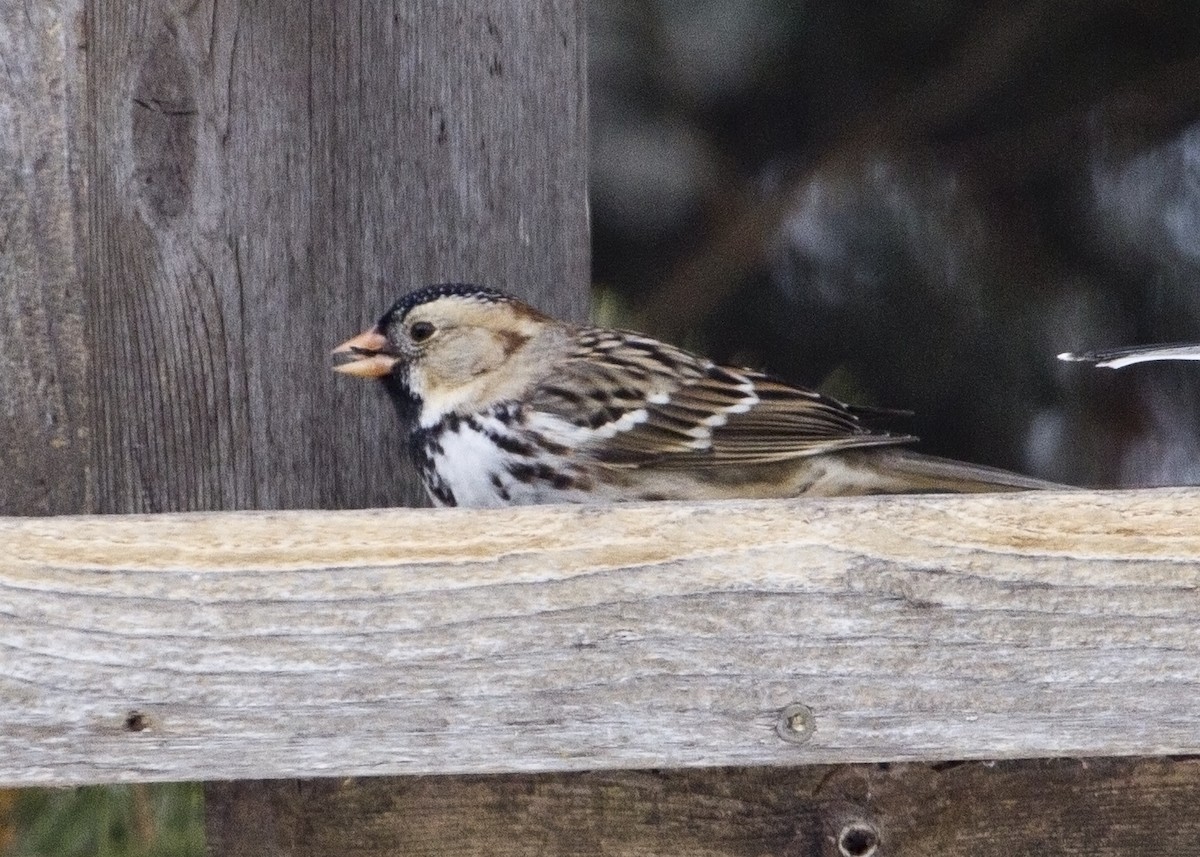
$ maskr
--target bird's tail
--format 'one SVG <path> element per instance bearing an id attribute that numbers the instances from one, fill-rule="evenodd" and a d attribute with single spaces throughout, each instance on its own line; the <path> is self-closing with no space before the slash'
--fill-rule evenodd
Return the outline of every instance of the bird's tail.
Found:
<path id="1" fill-rule="evenodd" d="M 906 450 L 887 448 L 861 451 L 854 454 L 861 459 L 856 463 L 874 484 L 864 485 L 864 493 L 970 493 L 1027 490 L 1066 489 L 1071 487 L 991 467 L 961 462 Z"/>

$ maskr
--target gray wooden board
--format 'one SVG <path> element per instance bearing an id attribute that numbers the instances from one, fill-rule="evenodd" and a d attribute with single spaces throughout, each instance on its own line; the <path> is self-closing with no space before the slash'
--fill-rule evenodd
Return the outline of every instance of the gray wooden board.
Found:
<path id="1" fill-rule="evenodd" d="M 375 319 L 397 296 L 417 286 L 445 280 L 476 281 L 512 290 L 553 313 L 580 319 L 587 304 L 588 251 L 582 21 L 576 0 L 417 3 L 127 2 L 90 7 L 65 1 L 0 6 L 0 111 L 0 465 L 0 514 L 380 506 L 422 501 L 409 477 L 393 412 L 380 391 L 328 372 L 328 350 Z"/>
<path id="2" fill-rule="evenodd" d="M 380 396 L 323 373 L 324 352 L 406 288 L 439 279 L 474 279 L 504 286 L 559 314 L 580 318 L 586 299 L 587 256 L 581 3 L 291 3 L 42 2 L 0 4 L 0 326 L 0 513 L 20 515 L 231 508 L 389 505 L 417 498 L 398 469 L 398 435 Z M 642 774 L 510 776 L 483 780 L 451 778 L 210 786 L 207 792 L 213 853 L 248 847 L 271 825 L 291 838 L 290 853 L 395 853 L 389 835 L 415 854 L 448 850 L 671 853 L 676 834 L 692 855 L 726 842 L 730 853 L 760 853 L 783 843 L 788 794 L 825 769 L 802 767 L 662 774 L 673 799 L 656 795 Z M 208 621 L 237 628 L 238 603 L 145 595 L 143 617 L 163 605 L 184 630 L 110 620 L 129 598 L 105 593 L 106 570 L 78 570 L 67 587 L 55 576 L 14 586 L 7 565 L 0 600 L 5 710 L 29 741 L 10 762 L 20 782 L 124 778 L 176 776 L 180 747 L 198 764 L 225 721 L 205 722 L 204 705 L 237 709 L 211 689 L 191 637 Z M 1195 842 L 1195 765 L 1159 759 L 970 766 L 977 786 L 913 765 L 891 794 L 911 794 L 915 842 L 992 853 L 1174 853 Z M 247 661 L 228 665 L 238 682 L 260 679 L 272 690 L 288 676 L 255 672 L 272 656 L 270 629 L 252 627 L 265 605 L 249 601 L 240 636 Z M 1149 655 L 1144 676 L 1125 690 L 1135 713 L 1185 689 Z M 340 707 L 326 719 L 289 720 L 288 740 L 336 736 L 356 719 Z M 739 826 L 761 799 L 783 807 L 766 840 Z M 40 748 L 84 756 L 100 743 L 108 748 L 106 765 L 63 766 Z M 223 757 L 256 750 L 256 735 L 233 732 L 212 743 Z M 825 820 L 820 849 L 798 834 L 785 853 L 826 853 L 838 828 Z M 1126 617 L 1160 642 L 1171 637 L 1152 612 Z M 1119 617 L 1119 603 L 1100 596 L 1090 615 Z M 189 711 L 171 697 L 179 684 L 198 705 Z M 230 575 L 252 589 L 268 572 Z M 899 596 L 890 609 L 916 609 Z"/>
<path id="3" fill-rule="evenodd" d="M 84 342 L 86 296 L 81 288 L 86 237 L 86 179 L 82 172 L 84 141 L 81 4 L 72 0 L 42 0 L 36 3 L 0 3 L 0 514 L 49 514 L 87 511 L 87 458 L 92 429 L 86 378 L 89 362 Z"/>
<path id="4" fill-rule="evenodd" d="M 1200 685 L 1200 490 L 1152 491 L 511 509 L 258 513 L 0 520 L 0 726 L 0 783 L 48 783 L 696 766 L 1200 752 L 1196 706 Z M 782 739 L 778 719 L 791 703 L 809 707 L 816 729 L 804 744 Z"/>

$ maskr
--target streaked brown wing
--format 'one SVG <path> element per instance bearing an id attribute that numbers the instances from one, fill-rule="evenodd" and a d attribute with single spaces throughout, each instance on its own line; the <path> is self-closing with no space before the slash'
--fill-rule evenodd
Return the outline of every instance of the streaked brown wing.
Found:
<path id="1" fill-rule="evenodd" d="M 870 430 L 843 403 L 756 372 L 721 367 L 676 348 L 636 334 L 603 330 L 586 330 L 580 333 L 578 348 L 533 398 L 534 409 L 555 414 L 595 433 L 586 445 L 597 458 L 614 465 L 705 466 L 763 464 L 853 447 L 907 443 L 915 438 Z"/>

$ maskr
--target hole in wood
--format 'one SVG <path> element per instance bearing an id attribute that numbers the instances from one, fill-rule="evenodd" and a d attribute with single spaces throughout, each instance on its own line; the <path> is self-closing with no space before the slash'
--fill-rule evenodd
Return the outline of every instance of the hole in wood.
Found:
<path id="1" fill-rule="evenodd" d="M 843 828 L 838 837 L 837 841 L 839 853 L 845 857 L 870 857 L 876 852 L 879 842 L 878 832 L 871 826 L 861 822 L 856 822 Z"/>
<path id="2" fill-rule="evenodd" d="M 125 731 L 132 732 L 140 732 L 151 728 L 151 720 L 143 713 L 136 710 L 131 710 L 127 715 L 123 724 Z"/>

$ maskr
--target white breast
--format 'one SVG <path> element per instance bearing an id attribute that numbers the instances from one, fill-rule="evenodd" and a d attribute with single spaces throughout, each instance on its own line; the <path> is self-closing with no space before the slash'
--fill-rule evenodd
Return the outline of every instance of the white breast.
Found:
<path id="1" fill-rule="evenodd" d="M 459 422 L 453 430 L 447 429 L 437 437 L 438 448 L 431 451 L 430 458 L 440 480 L 453 495 L 456 505 L 464 507 L 496 507 L 545 503 L 594 501 L 590 494 L 574 488 L 557 488 L 547 479 L 529 476 L 530 468 L 541 469 L 550 468 L 550 472 L 565 472 L 569 465 L 558 457 L 543 451 L 531 456 L 509 451 L 498 445 L 490 435 L 521 437 L 507 423 L 494 416 L 479 415 Z"/>

